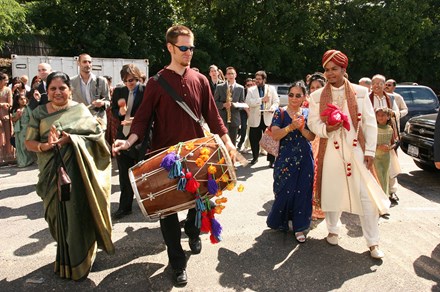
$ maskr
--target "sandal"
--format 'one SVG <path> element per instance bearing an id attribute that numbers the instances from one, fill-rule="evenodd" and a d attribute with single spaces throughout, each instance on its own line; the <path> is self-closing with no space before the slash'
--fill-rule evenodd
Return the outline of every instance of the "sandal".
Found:
<path id="1" fill-rule="evenodd" d="M 300 243 L 304 243 L 306 240 L 306 238 L 303 232 L 295 232 L 295 236 L 296 240 Z"/>

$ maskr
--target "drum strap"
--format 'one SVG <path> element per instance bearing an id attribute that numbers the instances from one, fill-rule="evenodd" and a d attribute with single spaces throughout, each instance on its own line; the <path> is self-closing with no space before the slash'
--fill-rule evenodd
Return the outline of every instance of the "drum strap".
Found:
<path id="1" fill-rule="evenodd" d="M 165 90 L 176 102 L 181 108 L 187 112 L 189 116 L 195 120 L 196 122 L 200 124 L 205 133 L 210 131 L 206 124 L 205 120 L 204 120 L 203 116 L 199 119 L 195 114 L 189 107 L 182 98 L 161 75 L 162 74 L 158 73 L 157 74 L 153 76 L 153 79 L 159 83 Z"/>

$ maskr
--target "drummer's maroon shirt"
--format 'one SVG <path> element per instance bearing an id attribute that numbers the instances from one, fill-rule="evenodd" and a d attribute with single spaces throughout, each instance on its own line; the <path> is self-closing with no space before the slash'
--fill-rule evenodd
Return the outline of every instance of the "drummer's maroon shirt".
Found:
<path id="1" fill-rule="evenodd" d="M 154 112 L 154 122 L 152 144 L 152 150 L 168 147 L 188 140 L 204 136 L 201 126 L 185 112 L 165 90 L 159 83 L 152 78 L 150 78 L 146 86 L 144 97 L 140 106 L 136 113 L 129 132 L 136 134 L 140 140 L 143 140 L 150 120 Z M 221 137 L 228 132 L 218 112 L 207 78 L 203 75 L 193 70 L 188 68 L 182 76 L 169 69 L 165 68 L 159 72 L 164 79 L 171 85 L 182 98 L 189 107 L 199 118 L 203 116 L 209 126 L 212 133 L 217 134 Z"/>

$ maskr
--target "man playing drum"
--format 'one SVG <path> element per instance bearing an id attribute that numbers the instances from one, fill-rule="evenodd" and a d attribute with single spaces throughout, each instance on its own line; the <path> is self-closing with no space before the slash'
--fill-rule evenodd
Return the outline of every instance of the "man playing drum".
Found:
<path id="1" fill-rule="evenodd" d="M 204 117 L 212 132 L 220 136 L 231 156 L 234 160 L 236 150 L 229 137 L 226 129 L 216 107 L 214 99 L 209 86 L 209 82 L 205 76 L 191 69 L 190 64 L 194 49 L 194 36 L 191 30 L 184 26 L 178 25 L 169 28 L 166 34 L 166 44 L 171 57 L 171 63 L 163 69 L 159 73 L 181 97 L 189 107 L 199 118 Z M 204 133 L 200 125 L 183 110 L 159 83 L 155 78 L 150 78 L 146 87 L 144 98 L 133 120 L 128 140 L 116 140 L 113 146 L 113 152 L 117 154 L 121 150 L 125 150 L 131 147 L 136 141 L 144 139 L 148 125 L 153 121 L 152 150 L 156 150 L 199 137 L 203 137 Z M 161 219 L 160 224 L 163 237 L 166 244 L 170 264 L 173 270 L 173 279 L 179 286 L 187 283 L 186 265 L 187 261 L 181 243 L 181 229 L 177 214 L 173 214 Z M 195 225 L 196 212 L 194 208 L 189 210 L 185 224 L 184 229 L 189 239 L 189 245 L 193 254 L 198 254 L 201 250 L 200 230 Z"/>

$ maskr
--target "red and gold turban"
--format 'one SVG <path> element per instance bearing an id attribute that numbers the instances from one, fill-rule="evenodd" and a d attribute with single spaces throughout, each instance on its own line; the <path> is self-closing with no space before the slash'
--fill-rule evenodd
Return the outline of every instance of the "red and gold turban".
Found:
<path id="1" fill-rule="evenodd" d="M 347 68 L 348 64 L 348 57 L 343 53 L 337 50 L 329 50 L 325 52 L 322 59 L 322 64 L 324 68 L 328 62 L 332 61 L 337 65 L 343 68 Z"/>

